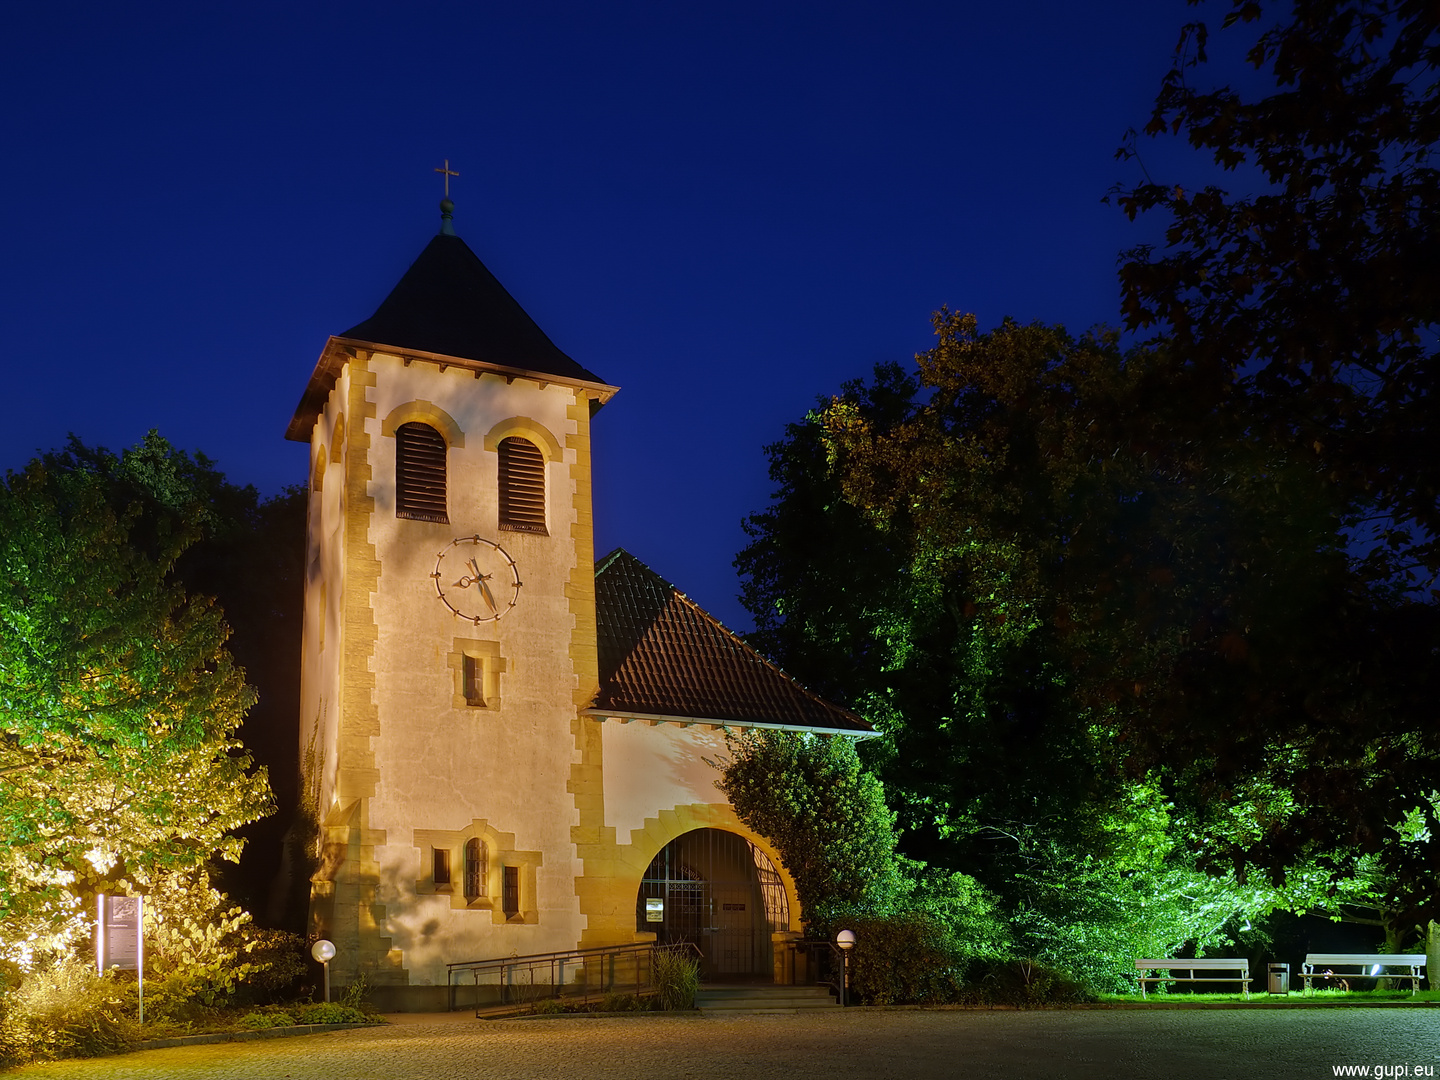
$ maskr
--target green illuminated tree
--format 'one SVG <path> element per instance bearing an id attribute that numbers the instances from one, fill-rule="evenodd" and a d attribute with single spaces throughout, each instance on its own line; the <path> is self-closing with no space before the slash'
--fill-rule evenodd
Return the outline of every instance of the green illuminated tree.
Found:
<path id="1" fill-rule="evenodd" d="M 894 819 L 880 781 L 864 768 L 850 738 L 751 729 L 727 739 L 730 755 L 718 782 L 743 822 L 772 841 L 794 879 L 808 933 L 824 937 L 845 926 L 858 933 L 856 988 L 871 1003 L 952 999 L 964 968 L 975 958 L 1001 956 L 1010 939 L 988 892 L 967 874 L 931 869 L 898 853 Z"/>
<path id="2" fill-rule="evenodd" d="M 1317 653 L 1328 660 L 1289 718 L 1268 717 L 1284 731 L 1211 730 L 1203 735 L 1230 778 L 1263 777 L 1281 771 L 1292 804 L 1246 845 L 1246 857 L 1275 872 L 1300 848 L 1319 847 L 1342 857 L 1377 854 L 1391 928 L 1426 923 L 1437 913 L 1436 789 L 1440 745 L 1433 719 L 1440 631 L 1440 469 L 1435 462 L 1440 276 L 1436 275 L 1440 185 L 1435 156 L 1440 120 L 1440 13 L 1420 0 L 1231 0 L 1215 37 L 1203 21 L 1185 27 L 1145 132 L 1152 137 L 1180 137 L 1231 174 L 1223 187 L 1158 176 L 1116 194 L 1124 211 L 1163 226 L 1163 242 L 1127 251 L 1121 269 L 1125 318 L 1132 327 L 1163 329 L 1189 381 L 1211 395 L 1246 399 L 1254 420 L 1335 507 L 1353 576 L 1319 615 L 1332 630 Z M 1211 49 L 1241 51 L 1253 72 L 1244 85 L 1205 85 Z M 1408 834 L 1403 823 L 1418 811 L 1425 828 Z M 1165 738 L 1155 748 L 1174 753 L 1182 747 Z M 1282 771 L 1266 760 L 1279 749 Z"/>
<path id="3" fill-rule="evenodd" d="M 26 953 L 61 945 L 76 929 L 80 896 L 125 876 L 141 884 L 154 875 L 240 854 L 234 829 L 268 811 L 271 798 L 263 769 L 256 772 L 234 736 L 254 696 L 225 650 L 228 630 L 219 609 L 207 596 L 187 596 L 171 572 L 178 557 L 198 537 L 209 512 L 189 479 L 197 464 L 154 435 L 120 457 L 73 446 L 8 476 L 0 490 L 0 859 L 0 911 L 7 953 Z"/>
<path id="4" fill-rule="evenodd" d="M 1375 797 L 1375 819 L 1400 823 L 1414 807 L 1415 790 L 1387 788 L 1386 763 L 1401 749 L 1380 736 L 1401 721 L 1385 679 L 1354 681 L 1355 670 L 1396 659 L 1380 629 L 1405 608 L 1358 576 L 1346 553 L 1334 491 L 1263 424 L 1244 395 L 1216 395 L 1165 348 L 1123 350 L 1105 334 L 1074 339 L 1058 328 L 1009 324 L 980 335 L 972 318 L 939 312 L 936 347 L 919 358 L 918 378 L 884 368 L 871 385 L 855 384 L 770 450 L 777 501 L 748 522 L 753 542 L 738 559 L 762 642 L 791 670 L 876 721 L 887 737 L 864 748 L 891 793 L 908 855 L 973 874 L 1008 902 L 1022 942 L 1027 924 L 1055 939 L 1120 942 L 1119 929 L 1062 928 L 1068 910 L 1137 912 L 1151 894 L 1177 899 L 1142 922 L 1199 942 L 1273 906 L 1314 907 L 1368 855 L 1380 860 L 1392 885 L 1417 848 L 1392 828 L 1347 845 L 1333 809 L 1337 782 Z M 1072 906 L 1053 885 L 1069 879 L 1075 893 L 1110 899 Z M 1166 806 L 1160 834 L 1136 805 Z M 1210 896 L 1189 915 L 1179 897 Z"/>
<path id="5" fill-rule="evenodd" d="M 1277 882 L 1289 866 L 1324 857 L 1341 877 L 1364 854 L 1377 854 L 1402 893 L 1425 858 L 1423 845 L 1401 842 L 1397 828 L 1416 808 L 1430 816 L 1435 757 L 1410 710 L 1416 680 L 1432 667 L 1422 608 L 1369 583 L 1346 555 L 1342 503 L 1325 477 L 1264 423 L 1265 407 L 1239 390 L 1220 395 L 1169 349 L 1121 350 L 1108 338 L 1071 339 L 1058 329 L 1009 325 L 979 335 L 972 319 L 941 312 L 937 346 L 919 359 L 924 396 L 907 419 L 883 429 L 873 425 L 847 400 L 836 401 L 824 417 L 836 472 L 846 497 L 886 532 L 907 538 L 910 576 L 946 599 L 956 618 L 955 640 L 983 643 L 995 671 L 1015 670 L 1003 656 L 1031 649 L 1051 666 L 1021 672 L 1020 686 L 1049 687 L 1058 697 L 1043 711 L 1083 717 L 1091 737 L 1116 753 L 1092 759 L 1141 779 L 1158 771 L 1217 842 L 1207 857 L 1239 871 L 1259 865 Z M 1002 683 L 978 669 L 962 681 L 957 701 Z M 1353 829 L 1356 810 L 1365 813 L 1369 831 Z"/>
<path id="6" fill-rule="evenodd" d="M 794 877 L 801 904 L 811 922 L 827 920 L 830 908 L 863 907 L 882 910 L 892 907 L 906 887 L 896 853 L 892 811 L 888 810 L 879 781 L 863 769 L 851 740 L 843 738 L 822 739 L 791 733 L 757 730 L 729 737 L 730 757 L 717 784 L 726 795 L 742 821 L 775 844 L 783 862 Z"/>

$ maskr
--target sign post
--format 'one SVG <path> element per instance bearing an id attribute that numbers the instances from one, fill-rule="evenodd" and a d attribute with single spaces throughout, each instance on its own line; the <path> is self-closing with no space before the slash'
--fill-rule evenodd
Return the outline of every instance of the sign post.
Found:
<path id="1" fill-rule="evenodd" d="M 142 897 L 112 896 L 97 893 L 97 917 L 96 950 L 97 970 L 102 974 L 108 969 L 133 970 L 137 972 L 138 1020 L 143 1025 L 144 1015 L 143 978 L 143 901 Z"/>

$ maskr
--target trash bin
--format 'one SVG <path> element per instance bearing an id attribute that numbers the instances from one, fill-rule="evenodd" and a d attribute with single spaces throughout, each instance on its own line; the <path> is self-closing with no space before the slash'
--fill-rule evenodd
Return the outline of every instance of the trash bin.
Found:
<path id="1" fill-rule="evenodd" d="M 1288 995 L 1289 989 L 1290 965 L 1286 963 L 1268 963 L 1267 968 L 1268 993 Z"/>

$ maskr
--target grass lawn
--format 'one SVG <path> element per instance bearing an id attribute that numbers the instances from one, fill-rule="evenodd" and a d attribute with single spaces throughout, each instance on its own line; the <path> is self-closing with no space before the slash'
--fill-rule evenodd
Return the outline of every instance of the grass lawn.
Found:
<path id="1" fill-rule="evenodd" d="M 1322 989 L 1303 993 L 1294 987 L 1288 996 L 1268 995 L 1262 988 L 1251 990 L 1249 1002 L 1280 1001 L 1346 1004 L 1393 1001 L 1440 1002 L 1440 991 L 1426 990 L 1412 995 L 1408 990 L 1385 990 L 1349 991 Z M 1099 994 L 1101 1003 L 1137 1003 L 1186 1004 L 1190 1003 L 1245 1004 L 1247 999 L 1240 993 L 1165 993 L 1150 989 L 1146 999 L 1138 992 L 1119 994 Z"/>

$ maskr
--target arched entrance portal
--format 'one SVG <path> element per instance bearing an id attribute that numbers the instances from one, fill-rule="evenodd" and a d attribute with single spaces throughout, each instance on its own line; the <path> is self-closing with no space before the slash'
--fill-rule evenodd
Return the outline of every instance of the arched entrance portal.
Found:
<path id="1" fill-rule="evenodd" d="M 637 896 L 637 930 L 657 933 L 659 943 L 693 942 L 700 951 L 702 977 L 772 976 L 771 932 L 789 929 L 789 902 L 780 875 L 766 854 L 743 837 L 715 828 L 690 831 L 670 842 L 656 855 L 644 873 Z"/>

